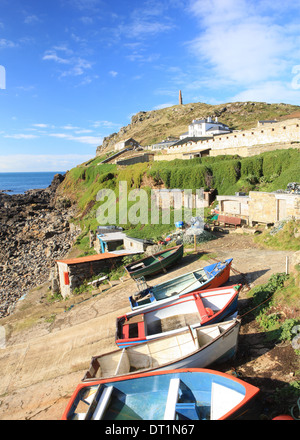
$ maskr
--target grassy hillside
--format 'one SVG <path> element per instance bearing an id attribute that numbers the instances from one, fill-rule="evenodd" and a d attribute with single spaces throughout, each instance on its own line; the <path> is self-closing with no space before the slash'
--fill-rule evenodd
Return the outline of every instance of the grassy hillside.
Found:
<path id="1" fill-rule="evenodd" d="M 101 203 L 96 200 L 97 193 L 102 189 L 111 189 L 115 195 L 117 218 L 116 224 L 118 224 L 119 192 L 119 182 L 127 182 L 128 192 L 132 189 L 141 187 L 150 193 L 151 188 L 177 188 L 184 189 L 215 188 L 219 194 L 233 194 L 239 190 L 247 193 L 251 190 L 264 191 L 273 191 L 279 189 L 285 189 L 288 183 L 294 181 L 300 182 L 300 149 L 288 149 L 263 153 L 259 155 L 247 158 L 241 158 L 237 156 L 224 156 L 197 158 L 188 161 L 180 160 L 143 163 L 125 167 L 109 164 L 99 165 L 100 158 L 95 158 L 88 166 L 82 165 L 70 170 L 60 188 L 61 195 L 76 204 L 78 211 L 76 220 L 81 223 L 83 231 L 95 230 L 98 224 L 96 217 L 96 212 Z M 153 228 L 149 225 L 140 224 L 134 225 L 130 224 L 122 225 L 125 229 L 130 230 L 130 235 L 146 238 L 157 238 L 173 229 L 174 224 L 172 216 L 169 225 L 157 225 Z M 136 202 L 128 202 L 128 210 L 132 205 Z M 148 213 L 150 219 L 150 201 Z"/>
<path id="2" fill-rule="evenodd" d="M 205 118 L 209 116 L 218 117 L 220 122 L 226 124 L 232 129 L 247 129 L 252 127 L 256 127 L 258 120 L 283 119 L 296 114 L 299 118 L 300 110 L 299 106 L 284 104 L 269 104 L 262 102 L 236 102 L 217 105 L 211 105 L 203 103 L 191 103 L 183 105 L 178 105 L 162 109 L 145 112 L 140 112 L 133 116 L 130 124 L 122 128 L 117 134 L 116 132 L 104 139 L 102 146 L 98 146 L 97 155 L 114 149 L 114 144 L 121 140 L 132 137 L 138 141 L 143 147 L 161 141 L 169 136 L 178 136 L 188 130 L 188 125 L 195 119 Z"/>

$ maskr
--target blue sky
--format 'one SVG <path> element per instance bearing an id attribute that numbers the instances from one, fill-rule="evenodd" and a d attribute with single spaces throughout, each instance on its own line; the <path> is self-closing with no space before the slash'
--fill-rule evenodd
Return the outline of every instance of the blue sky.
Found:
<path id="1" fill-rule="evenodd" d="M 178 90 L 182 89 L 183 103 L 200 102 L 216 104 L 234 101 L 258 101 L 300 104 L 300 1 L 258 0 L 127 0 L 0 0 L 0 172 L 21 171 L 65 171 L 95 156 L 96 148 L 104 138 L 130 123 L 132 115 L 140 111 L 148 111 L 178 104 Z"/>

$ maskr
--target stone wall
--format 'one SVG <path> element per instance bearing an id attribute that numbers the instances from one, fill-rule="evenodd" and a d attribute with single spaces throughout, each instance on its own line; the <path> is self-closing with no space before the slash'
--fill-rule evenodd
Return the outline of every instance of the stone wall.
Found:
<path id="1" fill-rule="evenodd" d="M 155 155 L 154 157 L 154 161 L 171 161 L 175 159 L 184 159 L 188 157 L 184 157 L 184 154 L 182 153 L 174 153 L 172 154 L 163 154 Z"/>
<path id="2" fill-rule="evenodd" d="M 270 149 L 277 149 L 279 144 L 281 148 L 300 148 L 300 119 L 293 119 L 257 127 L 249 130 L 236 131 L 232 133 L 213 137 L 213 138 L 200 141 L 192 147 L 186 146 L 176 146 L 168 148 L 167 153 L 171 155 L 206 148 L 211 148 L 210 155 L 214 156 L 222 154 L 237 154 L 241 156 L 248 156 L 254 154 L 259 154 L 264 151 L 270 151 Z"/>
<path id="3" fill-rule="evenodd" d="M 295 284 L 300 288 L 300 251 L 296 251 L 292 256 L 290 262 L 290 273 L 294 276 L 295 280 Z"/>
<path id="4" fill-rule="evenodd" d="M 247 196 L 216 196 L 219 203 L 219 209 L 221 213 L 227 215 L 232 216 L 232 215 L 240 217 L 243 220 L 245 220 L 245 223 L 248 223 L 249 217 L 249 202 L 250 198 Z"/>
<path id="5" fill-rule="evenodd" d="M 273 193 L 250 191 L 249 196 L 216 196 L 219 203 L 219 209 L 222 214 L 229 215 L 235 215 L 243 219 L 251 225 L 256 223 L 273 224 L 279 221 L 292 217 L 296 219 L 300 219 L 300 195 L 296 194 Z"/>
<path id="6" fill-rule="evenodd" d="M 251 226 L 254 222 L 261 223 L 271 224 L 277 221 L 276 214 L 276 203 L 275 198 L 273 193 L 259 192 L 249 192 L 249 223 Z"/>
<path id="7" fill-rule="evenodd" d="M 136 156 L 131 157 L 126 159 L 123 159 L 116 161 L 117 166 L 118 165 L 125 165 L 125 166 L 134 164 L 147 162 L 152 161 L 154 156 L 155 155 L 151 154 L 146 153 L 148 154 L 143 154 Z"/>
<path id="8" fill-rule="evenodd" d="M 279 143 L 275 142 L 271 144 L 257 145 L 249 147 L 227 148 L 222 149 L 210 150 L 210 156 L 229 155 L 238 155 L 241 157 L 248 157 L 258 155 L 265 152 L 277 150 L 279 149 L 300 148 L 300 144 L 296 143 Z"/>

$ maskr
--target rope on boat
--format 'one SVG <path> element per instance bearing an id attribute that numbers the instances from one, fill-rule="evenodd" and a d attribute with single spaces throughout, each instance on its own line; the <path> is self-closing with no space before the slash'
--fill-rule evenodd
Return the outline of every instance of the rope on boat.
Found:
<path id="1" fill-rule="evenodd" d="M 263 304 L 273 298 L 272 297 L 272 296 L 268 298 L 264 301 L 251 309 L 239 317 L 241 318 L 254 310 Z"/>

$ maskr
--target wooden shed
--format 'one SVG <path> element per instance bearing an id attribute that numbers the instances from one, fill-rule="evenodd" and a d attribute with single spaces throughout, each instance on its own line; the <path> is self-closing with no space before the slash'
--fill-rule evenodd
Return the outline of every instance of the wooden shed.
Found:
<path id="1" fill-rule="evenodd" d="M 125 250 L 124 253 L 120 254 L 109 253 L 109 252 L 96 255 L 62 260 L 57 260 L 60 288 L 61 293 L 64 298 L 71 295 L 76 287 L 78 287 L 86 280 L 91 278 L 96 275 L 101 274 L 102 269 L 108 268 L 113 269 L 117 263 L 121 261 L 124 256 L 128 255 Z"/>

